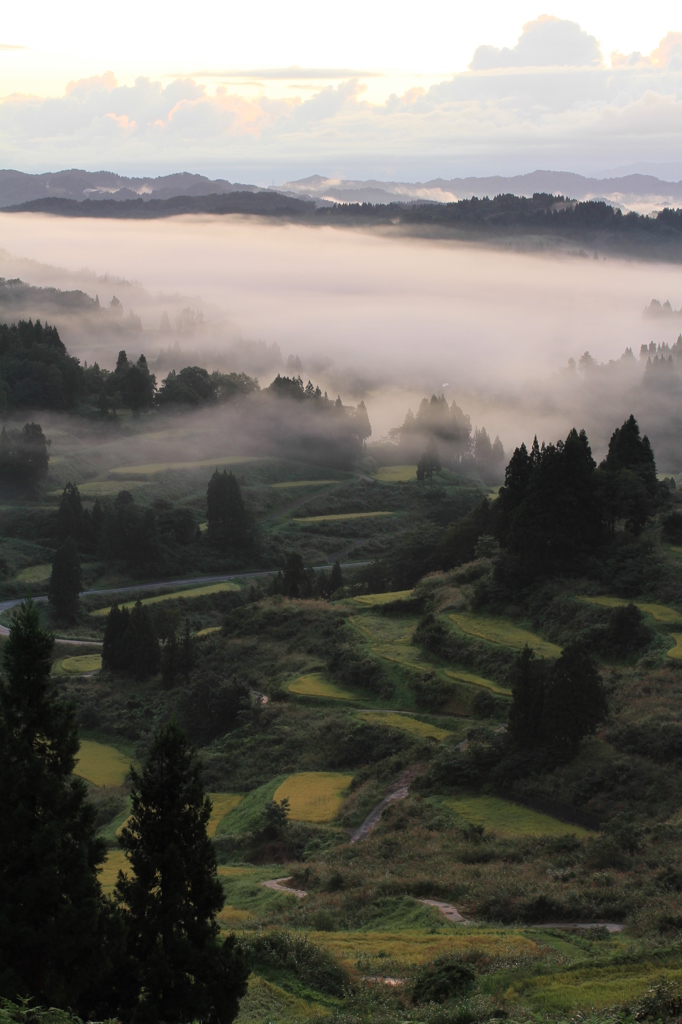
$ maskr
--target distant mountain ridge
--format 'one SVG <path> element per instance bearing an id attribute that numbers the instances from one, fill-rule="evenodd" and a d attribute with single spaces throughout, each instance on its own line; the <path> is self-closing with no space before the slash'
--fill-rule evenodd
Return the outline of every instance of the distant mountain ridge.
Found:
<path id="1" fill-rule="evenodd" d="M 338 203 L 445 202 L 503 194 L 532 197 L 534 193 L 560 194 L 576 200 L 602 199 L 613 204 L 644 213 L 682 203 L 682 182 L 668 182 L 647 174 L 629 174 L 619 177 L 602 178 L 586 177 L 572 172 L 537 170 L 523 175 L 453 178 L 437 178 L 422 182 L 413 182 L 341 179 L 315 175 L 268 188 L 185 172 L 156 177 L 129 177 L 108 171 L 90 171 L 72 169 L 40 174 L 29 174 L 15 170 L 0 170 L 0 208 L 51 198 L 74 200 L 165 200 L 177 197 L 205 197 L 240 192 L 262 193 L 275 191 L 284 195 L 325 205 Z"/>

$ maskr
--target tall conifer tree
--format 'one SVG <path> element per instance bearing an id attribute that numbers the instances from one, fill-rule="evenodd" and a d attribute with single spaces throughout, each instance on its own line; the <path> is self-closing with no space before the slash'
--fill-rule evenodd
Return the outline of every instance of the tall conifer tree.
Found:
<path id="1" fill-rule="evenodd" d="M 212 808 L 203 791 L 199 764 L 182 731 L 174 723 L 163 728 L 155 738 L 146 765 L 140 773 L 131 770 L 133 811 L 120 838 L 133 872 L 131 877 L 120 872 L 116 890 L 127 925 L 129 1004 L 118 1009 L 121 1016 L 138 1024 L 201 1022 L 228 1024 L 237 1016 L 240 998 L 245 994 L 249 969 L 233 935 L 220 942 L 216 916 L 225 902 L 216 867 L 216 854 L 206 831 Z"/>
<path id="2" fill-rule="evenodd" d="M 15 613 L 3 654 L 4 678 L 0 684 L 0 996 L 30 996 L 38 1003 L 56 1006 L 77 1005 L 83 992 L 93 984 L 104 969 L 103 925 L 106 918 L 96 869 L 105 857 L 104 843 L 96 838 L 94 809 L 86 802 L 86 785 L 72 774 L 80 745 L 71 710 L 59 701 L 50 680 L 51 658 L 55 637 L 41 629 L 38 611 L 30 599 Z"/>

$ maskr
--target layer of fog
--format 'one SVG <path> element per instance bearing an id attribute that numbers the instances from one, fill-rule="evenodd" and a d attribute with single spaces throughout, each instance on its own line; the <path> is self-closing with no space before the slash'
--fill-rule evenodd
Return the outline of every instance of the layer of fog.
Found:
<path id="1" fill-rule="evenodd" d="M 233 218 L 182 218 L 147 222 L 74 219 L 0 214 L 0 243 L 22 263 L 10 262 L 27 282 L 80 287 L 106 304 L 114 293 L 141 317 L 144 330 L 136 344 L 152 365 L 159 349 L 180 343 L 176 333 L 159 334 L 160 315 L 167 310 L 171 326 L 190 296 L 207 321 L 199 338 L 182 340 L 182 348 L 220 364 L 222 351 L 234 345 L 235 325 L 244 337 L 277 343 L 284 357 L 298 355 L 304 376 L 331 388 L 346 386 L 345 402 L 364 396 L 376 438 L 387 433 L 422 396 L 442 392 L 469 412 L 475 425 L 485 425 L 491 435 L 500 434 L 507 450 L 534 433 L 556 440 L 574 423 L 586 427 L 599 450 L 613 425 L 637 408 L 636 375 L 626 374 L 597 391 L 560 373 L 570 357 L 578 358 L 587 349 L 596 360 L 618 359 L 628 345 L 638 354 L 642 342 L 674 342 L 680 327 L 676 320 L 644 321 L 641 310 L 655 297 L 682 306 L 682 275 L 677 267 L 579 256 L 531 255 L 495 251 L 468 244 L 410 239 L 374 232 L 309 227 Z M 65 320 L 60 326 L 66 343 L 75 355 L 113 366 L 116 354 L 98 351 Z M 65 268 L 58 281 L 37 263 Z M 122 286 L 116 277 L 141 283 Z"/>

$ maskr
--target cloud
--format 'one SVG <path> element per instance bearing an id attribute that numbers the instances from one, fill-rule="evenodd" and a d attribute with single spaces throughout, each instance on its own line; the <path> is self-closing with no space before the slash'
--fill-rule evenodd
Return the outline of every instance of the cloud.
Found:
<path id="1" fill-rule="evenodd" d="M 577 23 L 542 14 L 536 20 L 526 23 L 515 47 L 501 49 L 488 45 L 479 45 L 469 66 L 470 70 L 489 70 L 498 68 L 567 66 L 580 67 L 602 65 L 602 55 L 600 46 L 596 38 L 587 34 Z"/>
<path id="2" fill-rule="evenodd" d="M 221 83 L 214 89 L 187 76 L 164 83 L 140 76 L 132 85 L 120 85 L 113 72 L 70 83 L 62 97 L 11 96 L 0 101 L 0 145 L 4 165 L 28 170 L 80 165 L 148 173 L 176 170 L 219 170 L 221 176 L 258 181 L 302 177 L 316 169 L 347 178 L 406 177 L 427 179 L 464 174 L 517 173 L 544 167 L 592 174 L 638 161 L 645 137 L 649 163 L 679 161 L 679 128 L 682 116 L 682 33 L 669 33 L 651 54 L 621 56 L 610 68 L 597 61 L 597 42 L 571 23 L 543 17 L 525 27 L 512 64 L 493 67 L 466 71 L 426 89 L 412 89 L 379 103 L 370 102 L 359 77 L 327 82 L 284 98 L 242 95 L 237 84 Z M 552 64 L 517 63 L 548 58 L 537 40 L 549 26 L 574 48 L 554 46 Z M 570 58 L 583 64 L 555 63 Z"/>
<path id="3" fill-rule="evenodd" d="M 279 69 L 275 68 L 240 70 L 205 70 L 194 72 L 189 77 L 196 78 L 212 78 L 245 80 L 256 79 L 279 81 L 311 81 L 322 80 L 326 81 L 357 78 L 368 78 L 383 77 L 381 72 L 348 69 L 330 68 L 304 68 L 296 66 Z"/>
<path id="4" fill-rule="evenodd" d="M 6 44 L 0 43 L 0 51 L 24 50 L 28 47 L 22 45 L 18 45 Z"/>

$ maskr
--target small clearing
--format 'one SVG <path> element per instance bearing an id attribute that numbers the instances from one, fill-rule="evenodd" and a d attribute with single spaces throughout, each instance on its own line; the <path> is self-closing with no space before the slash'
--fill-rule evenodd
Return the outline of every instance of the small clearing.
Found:
<path id="1" fill-rule="evenodd" d="M 304 772 L 291 775 L 276 790 L 273 799 L 279 802 L 286 798 L 290 799 L 290 820 L 322 823 L 332 821 L 338 814 L 344 802 L 345 794 L 353 779 L 353 775 L 327 772 Z"/>
<path id="2" fill-rule="evenodd" d="M 467 613 L 450 613 L 449 618 L 465 633 L 495 644 L 521 650 L 527 645 L 540 657 L 557 658 L 561 655 L 561 647 L 544 640 L 537 635 L 502 618 L 475 615 Z"/>
<path id="3" fill-rule="evenodd" d="M 52 563 L 45 563 L 27 567 L 19 571 L 16 576 L 17 581 L 32 583 L 46 581 L 51 577 Z"/>
<path id="4" fill-rule="evenodd" d="M 666 624 L 675 624 L 682 623 L 682 614 L 669 606 L 654 603 L 638 601 L 630 601 L 620 598 L 603 595 L 596 597 L 583 596 L 579 599 L 585 603 L 611 608 L 628 606 L 631 602 L 642 612 L 650 614 L 656 621 Z"/>
<path id="5" fill-rule="evenodd" d="M 141 599 L 141 605 L 150 605 L 166 601 L 201 597 L 227 591 L 240 591 L 239 585 L 230 581 L 226 581 L 197 588 L 161 594 L 148 598 Z M 111 606 L 106 608 L 98 609 L 89 614 L 93 617 L 106 617 L 111 610 Z M 136 601 L 132 600 L 119 605 L 120 609 L 124 607 L 130 609 L 135 606 Z"/>
<path id="6" fill-rule="evenodd" d="M 349 513 L 331 514 L 307 517 L 298 517 L 292 518 L 291 522 L 304 523 L 311 523 L 329 521 L 353 520 L 370 518 L 385 517 L 389 517 L 395 514 L 391 511 L 378 511 L 376 512 L 365 512 Z"/>
<path id="7" fill-rule="evenodd" d="M 375 474 L 375 478 L 380 481 L 389 483 L 396 482 L 403 482 L 416 481 L 417 465 L 393 465 L 387 466 L 379 467 Z"/>
<path id="8" fill-rule="evenodd" d="M 551 835 L 556 836 L 574 834 L 580 836 L 586 836 L 590 834 L 585 828 L 560 821 L 555 818 L 515 803 L 496 797 L 484 795 L 463 795 L 459 797 L 436 798 L 438 804 L 453 812 L 464 821 L 470 824 L 484 827 L 492 832 L 510 836 L 526 835 L 531 836 Z"/>
<path id="9" fill-rule="evenodd" d="M 108 496 L 117 494 L 122 490 L 131 490 L 148 486 L 147 482 L 137 479 L 123 479 L 116 478 L 107 480 L 95 481 L 88 481 L 78 484 L 79 493 L 84 497 L 89 497 Z M 58 489 L 48 492 L 50 497 L 60 497 L 63 493 L 63 487 Z"/>
<path id="10" fill-rule="evenodd" d="M 61 661 L 60 666 L 62 670 L 70 675 L 79 675 L 96 672 L 100 670 L 102 666 L 102 658 L 100 654 L 85 655 L 68 657 Z"/>
<path id="11" fill-rule="evenodd" d="M 420 737 L 442 741 L 451 735 L 447 730 L 418 720 L 407 715 L 399 714 L 395 712 L 382 712 L 364 711 L 359 713 L 357 717 L 369 723 L 397 729 Z"/>
<path id="12" fill-rule="evenodd" d="M 351 693 L 337 686 L 323 677 L 321 673 L 312 673 L 299 677 L 289 684 L 288 691 L 294 694 L 340 700 L 352 700 L 356 697 Z"/>
<path id="13" fill-rule="evenodd" d="M 122 785 L 130 769 L 131 759 L 113 746 L 90 740 L 81 740 L 80 748 L 74 773 L 98 786 L 118 786 Z"/>

